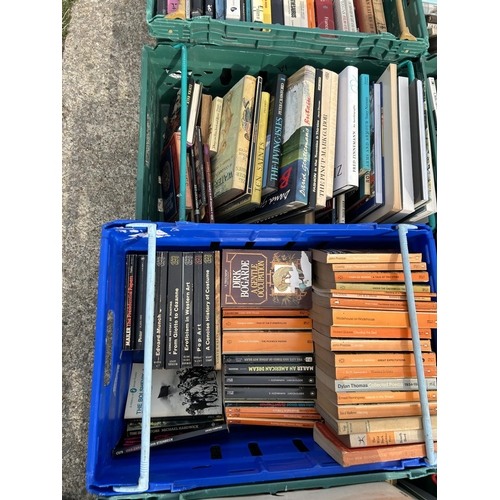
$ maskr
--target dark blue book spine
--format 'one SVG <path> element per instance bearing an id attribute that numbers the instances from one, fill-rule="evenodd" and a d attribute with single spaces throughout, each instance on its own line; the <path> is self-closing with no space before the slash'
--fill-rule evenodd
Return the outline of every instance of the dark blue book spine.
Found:
<path id="1" fill-rule="evenodd" d="M 274 24 L 278 24 L 285 25 L 284 21 L 283 4 L 283 0 L 271 0 L 271 11 L 272 23 Z"/>
<path id="2" fill-rule="evenodd" d="M 225 18 L 225 0 L 215 0 L 215 19 L 220 20 L 224 20 Z"/>

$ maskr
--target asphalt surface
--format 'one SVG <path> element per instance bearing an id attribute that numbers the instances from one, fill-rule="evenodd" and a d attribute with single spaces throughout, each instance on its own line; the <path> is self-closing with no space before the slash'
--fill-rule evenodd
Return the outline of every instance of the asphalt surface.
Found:
<path id="1" fill-rule="evenodd" d="M 135 199 L 139 122 L 140 73 L 141 50 L 144 45 L 155 45 L 155 40 L 148 36 L 145 14 L 145 0 L 108 0 L 104 2 L 96 0 L 78 0 L 73 8 L 69 32 L 65 42 L 62 59 L 62 223 L 62 296 L 62 398 L 62 500 L 85 500 L 97 497 L 87 493 L 85 486 L 90 395 L 93 365 L 100 235 L 102 225 L 115 219 L 135 219 Z"/>

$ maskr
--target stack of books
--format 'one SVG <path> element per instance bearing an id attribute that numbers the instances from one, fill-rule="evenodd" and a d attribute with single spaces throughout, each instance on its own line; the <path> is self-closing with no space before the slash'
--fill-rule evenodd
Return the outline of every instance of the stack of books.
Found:
<path id="1" fill-rule="evenodd" d="M 311 267 L 310 252 L 265 250 L 228 249 L 222 251 L 222 299 L 222 347 L 224 384 L 224 407 L 227 424 L 238 424 L 305 427 L 311 428 L 321 418 L 315 407 L 314 399 L 316 395 L 315 370 L 312 335 L 312 321 L 308 316 L 308 310 L 311 304 Z"/>
<path id="2" fill-rule="evenodd" d="M 311 316 L 316 366 L 316 408 L 325 420 L 314 427 L 314 439 L 343 466 L 426 456 L 425 440 L 415 358 L 407 303 L 401 253 L 393 252 L 356 252 L 340 250 L 313 250 L 313 284 Z M 437 326 L 437 296 L 431 289 L 427 268 L 421 253 L 410 253 L 409 257 L 413 281 L 421 353 L 434 441 L 437 441 L 437 364 L 432 345 L 432 332 Z"/>

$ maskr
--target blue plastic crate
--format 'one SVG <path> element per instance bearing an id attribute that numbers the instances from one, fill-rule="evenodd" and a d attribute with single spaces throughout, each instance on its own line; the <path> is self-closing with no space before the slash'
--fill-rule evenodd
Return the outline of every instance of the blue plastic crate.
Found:
<path id="1" fill-rule="evenodd" d="M 228 433 L 219 433 L 196 440 L 181 442 L 162 449 L 152 449 L 150 459 L 150 480 L 148 492 L 182 492 L 213 488 L 303 480 L 333 478 L 342 479 L 342 484 L 365 481 L 359 474 L 389 473 L 417 470 L 428 467 L 424 458 L 343 468 L 315 443 L 310 429 L 238 426 L 233 425 Z M 132 361 L 141 361 L 139 352 L 122 351 L 122 339 L 124 308 L 125 260 L 127 252 L 147 252 L 148 239 L 145 230 L 125 227 L 130 221 L 116 221 L 103 226 L 102 231 L 97 309 L 94 369 L 92 386 L 86 483 L 88 491 L 103 496 L 116 496 L 113 487 L 137 484 L 139 473 L 139 456 L 112 458 L 111 451 L 124 430 L 123 415 Z M 181 222 L 177 223 L 157 223 L 157 250 L 200 250 L 231 248 L 305 249 L 333 247 L 354 248 L 400 249 L 397 225 L 358 224 L 354 225 L 261 225 L 199 224 Z M 407 232 L 409 252 L 421 252 L 428 265 L 431 290 L 437 292 L 436 247 L 431 228 L 419 224 Z M 125 498 L 143 498 L 126 494 Z"/>

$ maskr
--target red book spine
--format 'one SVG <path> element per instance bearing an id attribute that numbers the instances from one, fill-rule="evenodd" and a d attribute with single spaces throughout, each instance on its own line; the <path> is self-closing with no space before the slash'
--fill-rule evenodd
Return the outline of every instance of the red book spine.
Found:
<path id="1" fill-rule="evenodd" d="M 315 0 L 316 23 L 316 27 L 322 29 L 327 29 L 334 30 L 335 28 L 334 23 L 333 0 Z"/>

